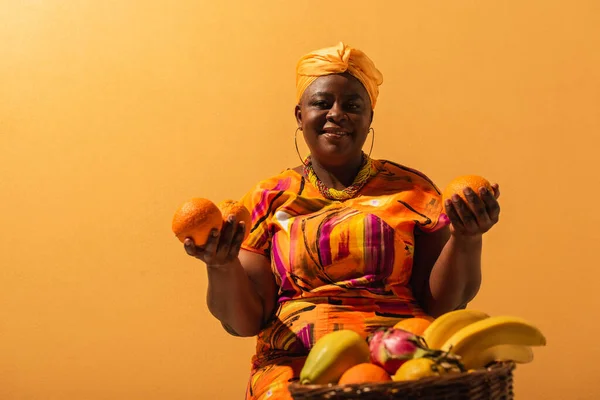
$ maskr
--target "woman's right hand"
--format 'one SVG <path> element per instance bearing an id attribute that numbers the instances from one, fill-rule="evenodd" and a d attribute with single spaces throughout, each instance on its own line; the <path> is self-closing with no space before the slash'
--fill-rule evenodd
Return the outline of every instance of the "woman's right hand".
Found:
<path id="1" fill-rule="evenodd" d="M 245 230 L 245 225 L 243 221 L 236 223 L 234 215 L 230 215 L 220 231 L 216 228 L 211 232 L 205 246 L 196 246 L 192 238 L 186 238 L 184 242 L 184 247 L 187 254 L 201 260 L 209 267 L 219 267 L 232 262 L 237 258 L 244 238 Z"/>

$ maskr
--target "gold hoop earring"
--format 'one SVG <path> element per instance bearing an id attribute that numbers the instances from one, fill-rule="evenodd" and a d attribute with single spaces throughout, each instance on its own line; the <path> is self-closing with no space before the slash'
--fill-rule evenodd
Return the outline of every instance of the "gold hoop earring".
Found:
<path id="1" fill-rule="evenodd" d="M 302 165 L 306 166 L 308 164 L 302 158 L 299 151 L 297 140 L 297 132 L 302 130 L 301 128 L 297 128 L 294 135 L 294 139 L 296 151 L 298 156 L 300 160 Z"/>
<path id="2" fill-rule="evenodd" d="M 369 159 L 370 158 L 374 143 L 375 129 L 371 127 L 368 132 L 371 132 L 372 130 L 372 139 L 370 149 L 368 155 Z"/>

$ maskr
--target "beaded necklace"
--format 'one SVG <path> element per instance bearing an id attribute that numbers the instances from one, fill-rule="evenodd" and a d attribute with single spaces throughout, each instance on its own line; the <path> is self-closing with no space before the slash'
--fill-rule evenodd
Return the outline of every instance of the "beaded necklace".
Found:
<path id="1" fill-rule="evenodd" d="M 359 190 L 367 183 L 369 179 L 377 174 L 377 170 L 374 165 L 372 159 L 363 152 L 361 166 L 359 171 L 351 185 L 342 190 L 327 187 L 317 176 L 313 168 L 310 154 L 306 159 L 304 163 L 304 172 L 308 179 L 319 191 L 325 198 L 333 200 L 345 200 L 354 197 Z"/>

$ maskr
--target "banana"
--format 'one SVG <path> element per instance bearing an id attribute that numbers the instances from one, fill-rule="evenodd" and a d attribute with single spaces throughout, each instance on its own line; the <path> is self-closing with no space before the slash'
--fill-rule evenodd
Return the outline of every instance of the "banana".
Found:
<path id="1" fill-rule="evenodd" d="M 463 309 L 449 312 L 440 316 L 432 322 L 424 332 L 423 336 L 429 348 L 434 349 L 440 349 L 445 342 L 455 333 L 466 326 L 478 321 L 489 318 L 489 315 L 483 312 L 476 310 Z"/>
<path id="2" fill-rule="evenodd" d="M 480 353 L 475 355 L 468 360 L 469 364 L 465 364 L 463 359 L 464 368 L 471 369 L 475 369 L 482 368 L 495 361 L 512 361 L 523 364 L 533 361 L 533 351 L 529 346 L 502 344 L 493 346 L 484 350 Z"/>
<path id="3" fill-rule="evenodd" d="M 443 344 L 441 349 L 460 356 L 463 364 L 468 365 L 472 363 L 481 353 L 492 346 L 501 345 L 544 346 L 546 343 L 546 339 L 540 330 L 522 318 L 511 316 L 494 316 L 474 323 L 467 326 L 458 331 Z"/>
<path id="4" fill-rule="evenodd" d="M 337 383 L 342 374 L 347 370 L 355 365 L 362 363 L 366 363 L 370 361 L 370 354 L 369 347 L 366 340 L 357 333 L 350 330 L 340 330 L 327 333 L 317 341 L 312 348 L 309 353 L 300 374 L 300 382 L 303 384 L 320 384 Z"/>

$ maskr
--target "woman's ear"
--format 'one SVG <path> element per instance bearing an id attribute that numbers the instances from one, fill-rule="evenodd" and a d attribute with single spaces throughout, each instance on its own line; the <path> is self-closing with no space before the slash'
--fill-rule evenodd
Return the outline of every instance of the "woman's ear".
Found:
<path id="1" fill-rule="evenodd" d="M 374 116 L 374 110 L 372 110 L 371 113 L 370 124 L 372 123 Z"/>
<path id="2" fill-rule="evenodd" d="M 299 104 L 295 106 L 295 116 L 297 123 L 297 127 L 301 129 L 302 127 L 302 119 L 301 108 Z"/>

